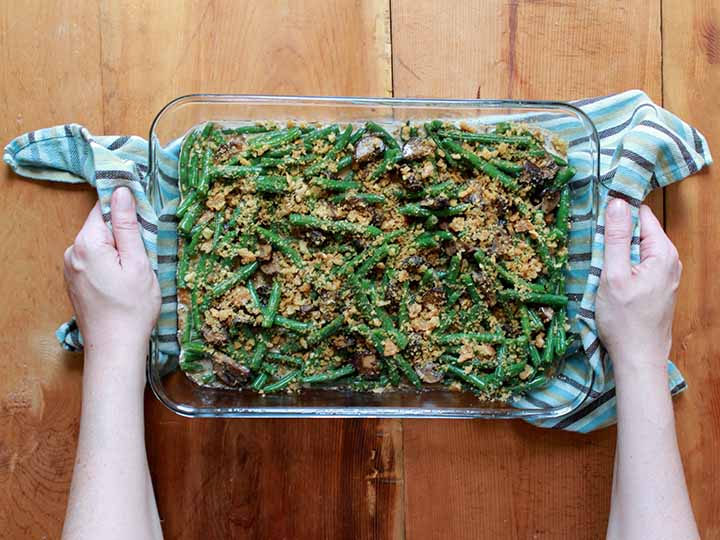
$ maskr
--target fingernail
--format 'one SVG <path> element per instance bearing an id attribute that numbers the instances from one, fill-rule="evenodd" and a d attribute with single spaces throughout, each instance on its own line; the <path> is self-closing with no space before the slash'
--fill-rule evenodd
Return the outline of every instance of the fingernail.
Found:
<path id="1" fill-rule="evenodd" d="M 133 205 L 133 198 L 131 193 L 129 189 L 125 187 L 121 187 L 116 189 L 114 194 L 115 200 L 116 208 L 121 211 L 127 211 L 132 209 Z"/>
<path id="2" fill-rule="evenodd" d="M 609 202 L 607 210 L 607 214 L 610 218 L 614 219 L 618 219 L 622 218 L 626 216 L 628 204 L 624 200 L 617 198 L 615 198 Z"/>

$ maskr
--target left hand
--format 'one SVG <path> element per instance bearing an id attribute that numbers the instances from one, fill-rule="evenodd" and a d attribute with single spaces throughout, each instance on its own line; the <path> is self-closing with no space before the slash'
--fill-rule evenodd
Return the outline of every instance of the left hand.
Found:
<path id="1" fill-rule="evenodd" d="M 104 223 L 99 204 L 95 205 L 73 243 L 65 252 L 65 281 L 87 352 L 99 348 L 106 352 L 115 351 L 139 352 L 145 349 L 159 313 L 161 301 L 159 284 L 149 262 L 139 230 L 134 199 L 130 191 L 125 187 L 115 190 L 112 196 L 111 207 L 112 232 Z"/>

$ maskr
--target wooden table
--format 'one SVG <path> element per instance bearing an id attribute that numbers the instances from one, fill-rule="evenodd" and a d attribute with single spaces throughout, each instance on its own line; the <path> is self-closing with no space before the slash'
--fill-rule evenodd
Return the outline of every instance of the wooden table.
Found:
<path id="1" fill-rule="evenodd" d="M 720 8 L 711 0 L 525 1 L 489 0 L 472 2 L 401 0 L 258 2 L 49 1 L 0 2 L 0 131 L 3 143 L 28 130 L 70 121 L 85 124 L 93 133 L 146 135 L 154 114 L 174 96 L 195 92 L 568 99 L 638 88 L 700 129 L 713 145 L 720 142 L 717 101 L 720 90 Z M 512 538 L 602 538 L 609 509 L 615 429 L 584 435 L 539 430 L 520 422 L 389 420 L 276 420 L 190 421 L 174 415 L 147 395 L 147 445 L 166 539 Z M 94 199 L 89 189 L 25 182 L 0 166 L 0 261 L 0 329 L 3 376 L 0 380 L 0 536 L 10 538 L 59 538 L 78 431 L 82 359 L 59 349 L 52 333 L 71 313 L 62 282 L 62 252 L 73 239 Z M 651 197 L 686 265 L 675 327 L 674 357 L 689 380 L 689 390 L 676 400 L 680 444 L 694 507 L 705 539 L 720 538 L 720 468 L 716 457 L 720 441 L 719 280 L 713 269 L 720 257 L 720 193 L 711 180 L 720 180 L 717 167 Z"/>

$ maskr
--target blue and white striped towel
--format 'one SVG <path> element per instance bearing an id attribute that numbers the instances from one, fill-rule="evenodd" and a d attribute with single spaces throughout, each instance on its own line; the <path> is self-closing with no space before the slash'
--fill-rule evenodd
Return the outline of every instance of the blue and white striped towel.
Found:
<path id="1" fill-rule="evenodd" d="M 590 168 L 583 153 L 572 151 L 584 142 L 576 127 L 550 115 L 538 123 L 551 129 L 570 142 L 569 160 L 579 171 L 571 184 L 573 200 L 568 279 L 569 315 L 577 318 L 573 331 L 580 334 L 584 350 L 567 361 L 562 373 L 547 387 L 518 402 L 524 408 L 561 404 L 590 389 L 590 397 L 581 408 L 562 418 L 533 422 L 540 426 L 587 432 L 609 425 L 616 420 L 615 393 L 612 367 L 598 340 L 594 318 L 594 301 L 603 261 L 604 209 L 610 197 L 622 197 L 632 205 L 636 239 L 631 254 L 633 263 L 639 262 L 639 241 L 638 209 L 642 201 L 653 188 L 665 186 L 689 176 L 712 162 L 706 139 L 693 128 L 655 104 L 642 91 L 629 91 L 615 95 L 574 101 L 594 122 L 600 137 L 601 159 L 600 215 L 596 227 L 592 227 Z M 164 149 L 158 160 L 160 183 L 150 196 L 147 191 L 148 143 L 139 137 L 93 136 L 80 125 L 65 125 L 31 132 L 17 138 L 6 146 L 3 159 L 17 174 L 35 179 L 74 183 L 87 182 L 96 187 L 104 216 L 109 216 L 110 195 L 117 186 L 128 186 L 138 202 L 138 214 L 147 251 L 159 278 L 163 299 L 159 325 L 159 346 L 164 359 L 170 366 L 178 353 L 175 280 L 176 252 L 177 159 L 179 148 L 178 140 Z M 83 349 L 76 323 L 72 320 L 58 328 L 57 336 L 64 348 L 75 351 Z M 684 379 L 672 362 L 668 362 L 671 392 L 675 394 L 687 388 Z"/>

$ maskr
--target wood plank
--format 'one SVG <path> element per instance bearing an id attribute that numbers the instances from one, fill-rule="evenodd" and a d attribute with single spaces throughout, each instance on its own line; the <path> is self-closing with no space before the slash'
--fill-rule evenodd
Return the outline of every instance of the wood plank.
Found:
<path id="1" fill-rule="evenodd" d="M 655 100 L 661 100 L 661 73 L 660 4 L 653 0 L 572 3 L 551 1 L 529 2 L 506 1 L 447 3 L 440 9 L 430 1 L 392 0 L 394 95 L 473 98 L 569 99 L 616 92 L 635 87 L 644 88 Z M 506 422 L 406 421 L 403 429 L 406 482 L 406 534 L 412 538 L 603 538 L 609 509 L 615 429 L 586 436 L 538 430 L 526 424 Z M 662 194 L 654 199 L 655 208 L 662 210 Z"/>
<path id="2" fill-rule="evenodd" d="M 285 538 L 290 539 L 401 538 L 403 525 L 402 429 L 399 421 L 375 420 L 212 420 L 192 421 L 180 418 L 164 408 L 148 392 L 147 407 L 148 451 L 165 537 L 169 539 Z"/>
<path id="3" fill-rule="evenodd" d="M 660 12 L 659 0 L 558 2 L 554 0 L 523 2 L 512 0 L 473 1 L 449 3 L 440 8 L 430 0 L 392 0 L 394 94 L 399 97 L 509 98 L 567 100 L 614 93 L 639 87 L 658 103 L 662 101 Z M 662 192 L 657 190 L 647 201 L 662 219 Z"/>
<path id="4" fill-rule="evenodd" d="M 155 114 L 172 98 L 191 93 L 261 93 L 299 95 L 358 95 L 389 96 L 392 92 L 389 31 L 389 8 L 387 0 L 356 2 L 308 0 L 302 2 L 198 1 L 180 3 L 167 0 L 160 2 L 124 2 L 102 1 L 102 46 L 106 132 L 146 134 Z"/>
<path id="5" fill-rule="evenodd" d="M 4 365 L 0 388 L 0 536 L 8 538 L 59 538 L 73 465 L 80 407 L 81 357 L 61 351 L 54 338 L 54 329 L 72 313 L 63 286 L 62 257 L 65 247 L 71 243 L 92 204 L 93 195 L 90 189 L 57 186 L 19 179 L 4 164 L 0 168 L 0 227 L 4 232 L 0 248 L 0 297 L 5 302 L 0 312 L 0 364 Z M 96 130 L 102 127 L 101 82 L 99 64 L 98 5 L 94 2 L 79 3 L 69 0 L 52 3 L 40 1 L 0 3 L 0 86 L 3 96 L 0 102 L 0 138 L 4 144 L 26 131 L 74 120 Z"/>
<path id="6" fill-rule="evenodd" d="M 667 189 L 666 210 L 666 224 L 668 233 L 678 249 L 684 268 L 675 316 L 673 357 L 688 380 L 689 388 L 676 402 L 677 429 L 692 502 L 703 538 L 720 538 L 720 522 L 718 515 L 720 465 L 717 461 L 717 449 L 720 445 L 720 373 L 717 368 L 720 349 L 717 338 L 720 327 L 720 311 L 714 299 L 720 295 L 720 282 L 717 278 L 717 262 L 720 258 L 720 245 L 717 240 L 720 236 L 720 195 L 717 190 L 720 173 L 716 164 L 693 177 Z M 720 6 L 711 0 L 696 0 L 688 2 L 663 1 L 663 19 L 664 91 L 666 107 L 698 129 L 707 137 L 710 147 L 716 154 L 720 143 L 720 128 L 717 122 L 717 97 L 720 92 Z"/>
<path id="7" fill-rule="evenodd" d="M 165 534 L 167 539 L 192 538 L 399 538 L 403 533 L 401 422 L 384 420 L 331 421 L 266 420 L 194 421 L 176 417 L 150 396 L 147 403 L 147 445 Z M 390 95 L 389 3 L 376 0 L 369 2 L 192 2 L 181 5 L 175 2 L 103 2 L 102 15 L 104 98 L 107 108 L 105 131 L 118 133 L 145 132 L 157 111 L 173 97 L 194 92 L 220 92 L 290 94 Z"/>

